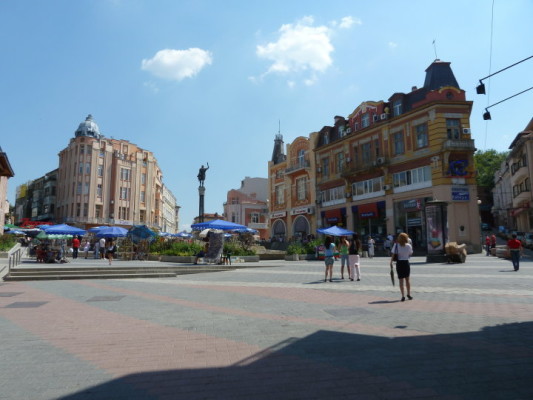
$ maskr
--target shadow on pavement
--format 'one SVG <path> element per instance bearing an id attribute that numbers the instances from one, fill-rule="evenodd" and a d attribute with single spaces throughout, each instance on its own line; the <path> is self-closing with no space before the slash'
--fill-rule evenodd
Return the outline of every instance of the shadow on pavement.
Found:
<path id="1" fill-rule="evenodd" d="M 380 399 L 533 399 L 533 386 L 530 379 L 533 374 L 533 322 L 526 322 L 487 327 L 480 331 L 455 334 L 398 337 L 394 338 L 326 331 L 319 331 L 301 339 L 290 339 L 228 367 L 161 371 L 131 374 L 61 398 L 64 400 L 101 399 L 307 399 L 357 398 Z M 397 329 L 406 329 L 407 325 L 398 325 Z"/>

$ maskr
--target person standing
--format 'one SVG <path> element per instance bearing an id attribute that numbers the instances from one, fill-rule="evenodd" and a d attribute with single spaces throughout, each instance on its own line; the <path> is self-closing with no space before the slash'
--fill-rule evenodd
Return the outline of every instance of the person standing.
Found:
<path id="1" fill-rule="evenodd" d="M 106 239 L 102 237 L 99 241 L 99 249 L 100 259 L 104 259 L 105 258 L 106 248 Z"/>
<path id="2" fill-rule="evenodd" d="M 100 242 L 99 240 L 95 240 L 94 247 L 94 253 L 93 255 L 94 259 L 98 259 L 100 256 Z"/>
<path id="3" fill-rule="evenodd" d="M 369 258 L 373 258 L 374 257 L 375 249 L 375 240 L 370 236 L 369 235 L 368 242 L 368 256 Z"/>
<path id="4" fill-rule="evenodd" d="M 390 234 L 389 237 L 388 235 L 384 241 L 384 249 L 387 255 L 387 256 L 391 256 L 391 253 L 392 239 L 390 239 Z"/>
<path id="5" fill-rule="evenodd" d="M 341 259 L 341 279 L 344 279 L 344 272 L 345 264 L 348 273 L 349 275 L 349 270 L 350 266 L 349 261 L 349 247 L 350 243 L 349 242 L 345 236 L 342 236 L 340 242 L 340 246 L 339 251 Z"/>
<path id="6" fill-rule="evenodd" d="M 490 249 L 491 241 L 489 236 L 487 234 L 485 240 L 486 252 L 486 256 L 489 256 L 490 254 Z"/>
<path id="7" fill-rule="evenodd" d="M 106 256 L 109 262 L 109 265 L 112 265 L 112 261 L 115 253 L 116 251 L 116 246 L 113 241 L 114 240 L 110 239 L 108 247 L 106 249 Z"/>
<path id="8" fill-rule="evenodd" d="M 410 301 L 414 298 L 411 296 L 410 273 L 410 264 L 409 259 L 413 252 L 412 246 L 409 242 L 409 237 L 405 232 L 398 235 L 397 240 L 392 249 L 392 254 L 390 262 L 391 271 L 393 267 L 394 255 L 397 254 L 396 270 L 399 281 L 400 290 L 402 295 L 401 302 L 405 301 L 404 283 L 407 290 L 407 297 Z"/>
<path id="9" fill-rule="evenodd" d="M 496 247 L 496 237 L 493 233 L 490 238 L 490 243 L 491 253 L 492 255 L 492 249 L 495 249 Z M 495 250 L 494 251 L 494 255 L 496 255 Z"/>
<path id="10" fill-rule="evenodd" d="M 85 240 L 83 247 L 83 250 L 85 254 L 85 259 L 89 258 L 88 257 L 88 255 L 90 248 L 90 244 L 89 240 Z"/>
<path id="11" fill-rule="evenodd" d="M 517 235 L 516 234 L 512 234 L 512 238 L 507 242 L 507 249 L 510 254 L 514 269 L 514 271 L 518 271 L 519 269 L 519 265 L 520 257 L 523 253 L 523 248 L 522 243 L 521 241 L 517 239 Z"/>
<path id="12" fill-rule="evenodd" d="M 324 243 L 325 249 L 325 264 L 326 268 L 325 273 L 325 277 L 324 282 L 326 282 L 328 278 L 328 273 L 329 275 L 329 282 L 332 282 L 332 272 L 334 261 L 334 257 L 335 245 L 332 240 L 330 236 L 327 236 Z"/>
<path id="13" fill-rule="evenodd" d="M 72 241 L 73 255 L 73 259 L 77 259 L 80 245 L 80 241 L 78 237 L 76 236 L 73 237 Z"/>
<path id="14" fill-rule="evenodd" d="M 349 277 L 351 281 L 354 281 L 355 276 L 357 277 L 357 281 L 360 281 L 361 274 L 360 273 L 360 258 L 359 254 L 361 247 L 361 242 L 359 239 L 358 234 L 353 234 L 350 242 L 349 251 L 349 268 L 348 266 Z"/>

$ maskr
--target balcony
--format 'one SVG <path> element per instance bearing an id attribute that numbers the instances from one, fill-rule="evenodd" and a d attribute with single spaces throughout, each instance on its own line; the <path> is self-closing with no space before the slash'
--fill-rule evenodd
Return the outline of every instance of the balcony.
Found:
<path id="1" fill-rule="evenodd" d="M 304 160 L 302 161 L 297 161 L 293 163 L 287 168 L 285 170 L 285 174 L 289 174 L 293 173 L 310 168 L 310 161 L 308 160 Z"/>
<path id="2" fill-rule="evenodd" d="M 377 157 L 376 159 L 365 162 L 354 163 L 346 164 L 341 174 L 342 177 L 349 177 L 358 174 L 371 171 L 381 167 L 389 164 L 389 160 L 384 157 Z"/>
<path id="3" fill-rule="evenodd" d="M 261 229 L 266 229 L 268 228 L 267 223 L 249 223 L 248 226 L 249 228 L 258 230 Z"/>
<path id="4" fill-rule="evenodd" d="M 443 151 L 470 151 L 474 152 L 476 150 L 473 139 L 449 139 L 444 142 L 443 147 Z"/>

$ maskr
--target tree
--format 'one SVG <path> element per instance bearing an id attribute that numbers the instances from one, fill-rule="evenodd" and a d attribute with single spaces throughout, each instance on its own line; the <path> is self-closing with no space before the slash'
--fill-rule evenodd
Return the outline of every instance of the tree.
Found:
<path id="1" fill-rule="evenodd" d="M 510 152 L 498 152 L 494 149 L 490 149 L 485 151 L 479 150 L 474 155 L 474 161 L 476 172 L 477 170 L 476 181 L 477 185 L 492 188 L 494 187 L 494 177 L 496 172 L 501 166 L 502 162 L 504 162 Z"/>

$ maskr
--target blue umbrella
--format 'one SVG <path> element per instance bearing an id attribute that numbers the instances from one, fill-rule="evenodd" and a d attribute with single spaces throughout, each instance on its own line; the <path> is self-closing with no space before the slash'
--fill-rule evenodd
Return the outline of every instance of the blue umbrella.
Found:
<path id="1" fill-rule="evenodd" d="M 97 233 L 100 229 L 108 227 L 106 226 L 95 226 L 97 227 L 93 227 L 89 229 L 88 228 L 88 232 L 95 233 Z"/>
<path id="2" fill-rule="evenodd" d="M 247 227 L 243 228 L 238 228 L 233 230 L 233 232 L 240 233 L 250 233 L 254 234 L 258 233 L 258 231 L 254 229 Z"/>
<path id="3" fill-rule="evenodd" d="M 110 238 L 122 237 L 126 237 L 128 230 L 125 229 L 120 227 L 114 226 L 110 226 L 108 227 L 101 227 L 101 228 L 97 230 L 96 235 L 97 237 Z"/>
<path id="4" fill-rule="evenodd" d="M 243 229 L 247 229 L 246 226 L 223 220 L 214 220 L 210 221 L 194 224 L 190 227 L 194 230 L 214 229 L 227 230 Z"/>
<path id="5" fill-rule="evenodd" d="M 82 229 L 67 225 L 68 224 L 61 224 L 57 225 L 53 225 L 43 230 L 48 234 L 52 234 L 73 235 L 82 235 L 86 234 L 86 231 Z"/>
<path id="6" fill-rule="evenodd" d="M 17 230 L 10 229 L 10 230 L 5 232 L 5 234 L 24 235 L 25 234 L 24 232 Z"/>
<path id="7" fill-rule="evenodd" d="M 149 242 L 153 241 L 156 235 L 156 233 L 152 231 L 145 225 L 136 225 L 128 231 L 127 236 L 135 243 L 137 243 L 142 240 L 148 240 Z"/>
<path id="8" fill-rule="evenodd" d="M 192 234 L 185 232 L 182 232 L 175 234 L 172 236 L 183 238 L 191 238 L 192 236 Z"/>
<path id="9" fill-rule="evenodd" d="M 317 229 L 317 232 L 325 235 L 336 236 L 346 236 L 354 234 L 354 232 L 341 228 L 337 226 L 332 226 L 328 228 Z"/>

